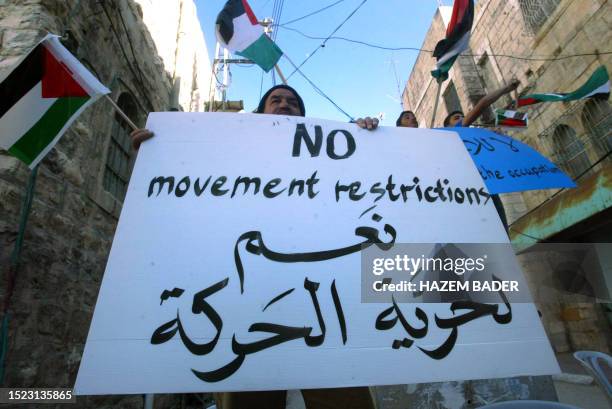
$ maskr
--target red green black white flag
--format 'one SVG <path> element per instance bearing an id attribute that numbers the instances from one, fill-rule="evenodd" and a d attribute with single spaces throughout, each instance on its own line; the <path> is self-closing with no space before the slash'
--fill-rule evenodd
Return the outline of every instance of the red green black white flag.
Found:
<path id="1" fill-rule="evenodd" d="M 570 93 L 554 93 L 532 94 L 521 97 L 518 101 L 518 107 L 526 106 L 542 102 L 564 102 L 590 98 L 608 98 L 610 94 L 610 82 L 608 73 L 605 66 L 599 66 L 583 86 Z"/>
<path id="2" fill-rule="evenodd" d="M 80 113 L 101 96 L 110 92 L 107 88 L 98 81 L 60 42 L 58 36 L 48 35 L 21 59 L 13 69 L 0 78 L 0 147 L 27 164 L 32 168 L 49 152 Z"/>
<path id="3" fill-rule="evenodd" d="M 451 20 L 447 28 L 446 37 L 437 43 L 433 53 L 433 57 L 437 58 L 436 69 L 431 72 L 433 77 L 441 81 L 448 79 L 448 72 L 459 55 L 468 48 L 469 44 L 474 15 L 474 4 L 473 0 L 455 0 L 453 7 Z"/>
<path id="4" fill-rule="evenodd" d="M 219 14 L 216 21 L 216 32 L 218 40 L 224 47 L 237 54 L 251 60 L 261 67 L 266 72 L 270 71 L 278 61 L 283 53 L 280 49 L 264 32 L 263 28 L 258 21 L 246 0 L 229 0 Z"/>
<path id="5" fill-rule="evenodd" d="M 495 114 L 496 117 L 495 124 L 496 127 L 500 127 L 523 128 L 528 126 L 528 119 L 527 115 L 528 114 L 510 110 L 499 109 L 495 109 Z"/>

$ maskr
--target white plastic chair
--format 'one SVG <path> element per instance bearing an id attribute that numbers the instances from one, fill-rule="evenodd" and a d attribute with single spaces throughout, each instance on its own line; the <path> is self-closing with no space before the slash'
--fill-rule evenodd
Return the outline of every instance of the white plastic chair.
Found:
<path id="1" fill-rule="evenodd" d="M 557 402 L 543 401 L 529 400 L 515 400 L 513 401 L 509 401 L 496 403 L 480 407 L 477 409 L 582 409 L 575 406 L 561 403 Z"/>
<path id="2" fill-rule="evenodd" d="M 612 406 L 612 383 L 610 378 L 606 374 L 602 366 L 602 363 L 612 370 L 612 357 L 604 353 L 595 351 L 578 351 L 574 353 L 575 360 L 576 358 L 588 372 L 588 373 L 592 375 L 603 390 Z"/>

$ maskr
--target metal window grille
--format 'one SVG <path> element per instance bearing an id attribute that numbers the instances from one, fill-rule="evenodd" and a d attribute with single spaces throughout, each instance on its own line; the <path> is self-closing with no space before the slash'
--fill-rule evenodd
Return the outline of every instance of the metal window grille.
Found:
<path id="1" fill-rule="evenodd" d="M 555 142 L 557 150 L 558 164 L 567 172 L 575 178 L 580 175 L 590 167 L 590 162 L 585 149 L 584 143 L 578 138 L 574 129 L 566 125 L 561 124 L 556 127 L 553 134 L 553 139 Z"/>
<path id="2" fill-rule="evenodd" d="M 538 148 L 554 162 L 576 178 L 584 172 L 584 175 L 579 178 L 587 177 L 591 172 L 577 171 L 580 169 L 588 169 L 593 163 L 601 161 L 610 150 L 612 144 L 610 140 L 612 117 L 612 112 L 606 100 L 598 101 L 594 99 L 576 101 L 572 104 L 532 141 L 536 143 Z M 605 161 L 612 164 L 612 156 L 608 156 Z M 572 144 L 573 139 L 578 139 L 578 143 Z M 580 133 L 576 134 L 575 129 L 580 129 Z M 568 149 L 564 149 L 566 144 L 570 145 Z M 569 123 L 576 128 L 568 126 Z M 536 121 L 538 116 L 534 114 Z"/>
<path id="3" fill-rule="evenodd" d="M 549 17 L 555 10 L 559 4 L 561 0 L 519 0 L 520 10 L 527 30 L 533 34 L 537 33 Z"/>
<path id="4" fill-rule="evenodd" d="M 131 171 L 131 140 L 129 135 L 132 130 L 127 123 L 116 113 L 111 132 L 111 139 L 109 143 L 106 160 L 103 182 L 103 188 L 120 201 L 124 200 L 125 195 Z M 134 118 L 136 113 L 135 106 L 132 102 L 131 97 L 126 94 L 122 94 L 119 99 L 117 105 L 129 116 Z"/>
<path id="5" fill-rule="evenodd" d="M 612 109 L 606 99 L 591 99 L 586 102 L 582 111 L 582 121 L 584 126 L 589 132 L 591 137 L 594 141 L 599 152 L 603 156 L 612 150 Z"/>

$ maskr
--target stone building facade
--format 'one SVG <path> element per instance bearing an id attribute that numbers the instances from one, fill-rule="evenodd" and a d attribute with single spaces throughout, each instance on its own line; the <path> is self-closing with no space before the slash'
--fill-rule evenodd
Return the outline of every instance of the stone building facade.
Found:
<path id="1" fill-rule="evenodd" d="M 486 94 L 508 83 L 514 78 L 520 81 L 519 94 L 550 92 L 571 92 L 586 82 L 595 69 L 603 64 L 612 73 L 612 4 L 606 0 L 484 0 L 476 2 L 475 15 L 469 50 L 459 57 L 450 72 L 450 78 L 442 84 L 434 126 L 440 126 L 448 113 L 457 109 L 467 112 Z M 607 100 L 592 99 L 566 103 L 544 103 L 522 109 L 529 114 L 529 128 L 508 133 L 533 147 L 562 167 L 579 184 L 577 189 L 531 191 L 502 195 L 509 223 L 511 242 L 525 249 L 537 242 L 569 242 L 612 243 L 612 162 L 609 155 L 612 148 L 612 110 Z M 557 353 L 588 349 L 609 352 L 612 345 L 611 327 L 612 313 L 609 304 L 577 303 L 571 298 L 562 297 L 554 302 L 538 305 L 546 331 Z M 403 92 L 403 108 L 413 110 L 422 125 L 430 126 L 438 85 L 429 73 L 436 63 L 430 53 L 421 51 Z M 451 15 L 452 7 L 439 7 L 421 48 L 431 51 L 444 34 Z M 598 245 L 597 250 L 603 276 L 612 277 L 612 266 L 609 245 Z M 526 276 L 550 269 L 550 261 L 539 259 L 539 267 L 534 270 L 534 259 Z M 493 108 L 509 107 L 516 98 L 514 94 L 500 98 Z M 492 111 L 488 111 L 478 121 L 485 126 L 493 121 Z M 612 287 L 612 282 L 607 281 L 608 292 Z"/>
<path id="2" fill-rule="evenodd" d="M 8 301 L 9 271 L 16 271 L 13 290 L 8 309 L 8 339 L 3 387 L 73 387 L 111 243 L 135 157 L 129 142 L 130 127 L 115 113 L 110 103 L 102 98 L 80 116 L 39 166 L 33 190 L 33 199 L 22 250 L 16 270 L 11 269 L 13 251 L 20 226 L 20 213 L 31 174 L 29 168 L 0 150 L 0 300 Z M 103 83 L 113 92 L 109 95 L 139 127 L 144 127 L 148 112 L 169 110 L 202 111 L 209 97 L 211 65 L 193 0 L 0 0 L 0 72 L 8 69 L 48 32 L 62 35 L 65 46 Z M 143 404 L 143 396 L 79 398 L 77 407 L 116 408 L 140 408 Z M 165 400 L 182 399 L 178 396 L 167 396 Z"/>

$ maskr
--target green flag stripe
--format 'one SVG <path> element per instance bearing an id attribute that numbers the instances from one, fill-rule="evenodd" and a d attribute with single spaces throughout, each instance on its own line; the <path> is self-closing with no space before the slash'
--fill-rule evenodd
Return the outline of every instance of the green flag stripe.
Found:
<path id="1" fill-rule="evenodd" d="M 269 72 L 279 60 L 283 53 L 279 47 L 269 38 L 263 33 L 259 38 L 245 49 L 235 54 L 237 54 L 250 59 L 262 68 L 264 71 Z"/>
<path id="2" fill-rule="evenodd" d="M 448 60 L 435 70 L 431 71 L 432 76 L 435 78 L 447 78 L 448 76 L 447 74 L 450 69 L 458 57 L 458 55 Z"/>
<path id="3" fill-rule="evenodd" d="M 607 71 L 604 66 L 600 66 L 599 68 L 595 70 L 593 74 L 585 84 L 577 90 L 571 93 L 566 96 L 567 99 L 579 99 L 584 97 L 605 84 L 609 79 Z"/>
<path id="4" fill-rule="evenodd" d="M 84 104 L 91 98 L 89 97 L 64 97 L 58 99 L 49 109 L 37 123 L 8 150 L 9 153 L 29 165 L 53 140 L 68 121 L 77 111 Z"/>
<path id="5" fill-rule="evenodd" d="M 606 68 L 603 66 L 599 66 L 585 84 L 578 89 L 568 94 L 558 94 L 554 93 L 544 94 L 533 94 L 522 97 L 524 99 L 533 98 L 543 102 L 567 101 L 571 101 L 583 98 L 599 88 L 604 86 L 609 80 L 609 77 Z"/>

